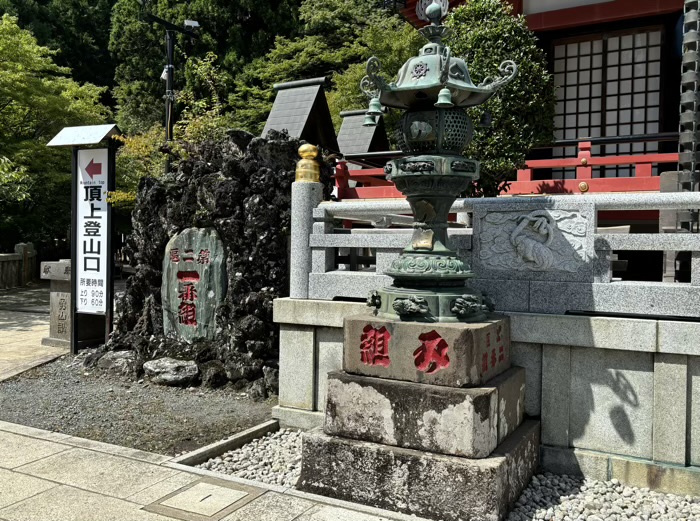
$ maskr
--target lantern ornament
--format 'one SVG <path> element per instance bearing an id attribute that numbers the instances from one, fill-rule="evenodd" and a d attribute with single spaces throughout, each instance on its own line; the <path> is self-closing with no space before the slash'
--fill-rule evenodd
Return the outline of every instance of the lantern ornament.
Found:
<path id="1" fill-rule="evenodd" d="M 461 156 L 462 152 L 472 139 L 475 127 L 464 109 L 485 103 L 499 90 L 515 78 L 518 68 L 514 61 L 505 61 L 499 66 L 498 75 L 486 78 L 477 85 L 472 82 L 465 59 L 452 56 L 450 48 L 442 43 L 450 30 L 440 22 L 447 12 L 445 0 L 433 0 L 421 13 L 431 24 L 419 30 L 428 41 L 421 49 L 418 56 L 410 58 L 400 69 L 395 82 L 388 82 L 381 74 L 381 64 L 376 57 L 369 58 L 360 88 L 371 100 L 364 124 L 375 124 L 382 106 L 406 111 L 399 122 L 397 141 L 402 150 L 414 155 L 390 161 L 385 168 L 386 175 L 407 198 L 414 215 L 414 232 L 410 244 L 385 273 L 393 278 L 394 284 L 379 291 L 377 312 L 381 316 L 431 322 L 481 321 L 491 305 L 480 293 L 466 290 L 465 281 L 474 276 L 468 267 L 447 244 L 447 220 L 450 208 L 457 196 L 479 177 L 479 162 Z M 424 303 L 421 313 L 412 313 L 410 306 L 393 305 L 417 299 Z M 469 314 L 455 304 L 459 298 L 474 303 Z M 427 0 L 421 0 L 421 6 L 427 4 Z"/>

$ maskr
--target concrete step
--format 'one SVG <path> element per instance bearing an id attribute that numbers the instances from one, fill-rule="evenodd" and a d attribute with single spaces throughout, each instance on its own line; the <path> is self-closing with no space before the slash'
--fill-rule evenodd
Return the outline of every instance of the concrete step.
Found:
<path id="1" fill-rule="evenodd" d="M 484 459 L 471 459 L 454 456 L 446 456 L 374 443 L 329 436 L 318 430 L 305 433 L 303 440 L 302 471 L 297 487 L 304 491 L 409 514 L 448 521 L 498 521 L 505 518 L 510 507 L 526 487 L 538 464 L 539 440 L 539 421 L 527 420 L 501 444 L 492 455 Z"/>
<path id="2" fill-rule="evenodd" d="M 455 388 L 352 375 L 342 372 L 329 373 L 326 411 L 324 430 L 326 434 L 443 454 L 485 459 L 509 435 L 521 424 L 524 415 L 525 369 L 514 367 L 488 382 L 481 388 Z"/>

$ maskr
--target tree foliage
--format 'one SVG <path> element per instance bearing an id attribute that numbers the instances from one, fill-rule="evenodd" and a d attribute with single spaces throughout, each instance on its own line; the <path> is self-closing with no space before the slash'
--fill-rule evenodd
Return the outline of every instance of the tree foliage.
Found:
<path id="1" fill-rule="evenodd" d="M 176 88 L 197 90 L 197 84 L 192 82 L 192 75 L 185 64 L 188 56 L 204 56 L 211 52 L 217 56 L 218 65 L 222 66 L 220 79 L 222 92 L 228 92 L 232 86 L 233 78 L 244 64 L 265 53 L 272 45 L 276 35 L 289 35 L 296 29 L 298 0 L 240 0 L 233 2 L 226 0 L 192 0 L 188 1 L 154 0 L 147 7 L 149 12 L 179 26 L 187 19 L 197 20 L 203 26 L 198 40 L 192 40 L 184 35 L 178 35 L 175 61 Z M 145 21 L 144 14 L 137 0 L 117 0 L 112 14 L 112 27 L 109 46 L 117 61 L 115 94 L 119 108 L 118 121 L 121 129 L 130 132 L 145 131 L 163 119 L 163 85 L 159 78 L 165 64 L 164 29 L 156 24 Z"/>
<path id="2" fill-rule="evenodd" d="M 109 116 L 109 111 L 99 101 L 104 89 L 90 84 L 80 85 L 69 77 L 70 69 L 58 66 L 53 59 L 57 52 L 39 45 L 31 33 L 20 28 L 15 17 L 4 15 L 0 19 L 0 157 L 4 157 L 0 171 L 0 183 L 12 179 L 18 180 L 17 191 L 5 195 L 0 202 L 0 248 L 5 248 L 20 240 L 42 241 L 65 235 L 65 229 L 70 219 L 70 206 L 68 202 L 70 195 L 70 155 L 69 151 L 47 148 L 46 143 L 64 126 L 103 123 Z"/>
<path id="3" fill-rule="evenodd" d="M 116 0 L 0 0 L 0 15 L 9 14 L 17 17 L 20 26 L 32 32 L 39 44 L 57 51 L 54 59 L 57 64 L 71 69 L 73 78 L 79 82 L 88 82 L 103 86 L 112 86 L 114 74 L 114 63 L 108 49 L 108 45 L 111 10 Z"/>
<path id="4" fill-rule="evenodd" d="M 555 105 L 555 90 L 552 76 L 548 71 L 545 53 L 537 44 L 537 37 L 528 29 L 524 16 L 512 16 L 512 5 L 501 0 L 472 0 L 452 11 L 445 22 L 453 31 L 448 41 L 454 55 L 466 57 L 472 80 L 477 83 L 487 77 L 497 74 L 499 64 L 506 60 L 514 60 L 520 69 L 515 80 L 484 105 L 470 110 L 470 115 L 475 122 L 479 122 L 486 110 L 492 115 L 492 127 L 485 129 L 477 129 L 474 139 L 465 152 L 467 156 L 480 160 L 482 164 L 482 178 L 475 188 L 473 195 L 495 196 L 507 187 L 507 180 L 516 168 L 524 164 L 526 154 L 535 146 L 549 144 L 553 138 L 553 121 Z"/>
<path id="5" fill-rule="evenodd" d="M 243 69 L 236 79 L 233 93 L 229 99 L 236 125 L 254 133 L 259 133 L 262 129 L 275 97 L 273 84 L 277 83 L 329 75 L 338 81 L 351 65 L 359 65 L 374 53 L 391 47 L 387 33 L 395 37 L 398 29 L 401 45 L 405 46 L 405 22 L 378 7 L 374 0 L 305 0 L 300 7 L 301 35 L 295 38 L 278 37 L 273 48 L 263 57 L 255 60 Z M 344 108 L 345 102 L 336 98 L 334 109 Z M 347 101 L 357 103 L 359 94 Z M 391 60 L 392 53 L 385 53 L 386 58 Z M 345 83 L 354 82 L 354 76 Z"/>

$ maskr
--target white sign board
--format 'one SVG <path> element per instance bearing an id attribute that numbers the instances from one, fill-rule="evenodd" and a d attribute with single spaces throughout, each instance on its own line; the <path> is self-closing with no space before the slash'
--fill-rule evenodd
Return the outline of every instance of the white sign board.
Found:
<path id="1" fill-rule="evenodd" d="M 77 156 L 78 169 L 77 204 L 77 229 L 74 235 L 77 239 L 77 283 L 76 288 L 77 312 L 82 313 L 105 315 L 107 307 L 107 290 L 110 261 L 107 256 L 108 236 L 109 231 L 107 194 L 108 188 L 108 149 L 94 149 L 92 150 L 79 150 Z"/>

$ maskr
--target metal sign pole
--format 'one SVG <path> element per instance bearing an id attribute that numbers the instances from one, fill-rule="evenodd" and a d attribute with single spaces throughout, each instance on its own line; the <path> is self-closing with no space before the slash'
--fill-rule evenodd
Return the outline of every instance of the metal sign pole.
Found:
<path id="1" fill-rule="evenodd" d="M 77 305 L 78 301 L 77 282 L 77 273 L 78 275 L 77 260 L 78 244 L 77 235 L 78 209 L 77 204 L 78 182 L 78 147 L 72 147 L 72 159 L 71 222 L 70 236 L 71 252 L 71 323 L 70 346 L 71 354 L 76 355 L 78 352 L 78 320 Z"/>
<path id="2" fill-rule="evenodd" d="M 107 218 L 108 222 L 107 233 L 107 257 L 109 264 L 107 272 L 106 291 L 105 336 L 105 343 L 107 343 L 113 327 L 114 295 L 114 273 L 115 269 L 113 245 L 113 237 L 115 230 L 115 226 L 113 220 L 112 204 L 108 202 L 107 209 Z M 108 193 L 116 190 L 116 153 L 117 143 L 111 138 L 108 145 L 107 184 Z"/>

